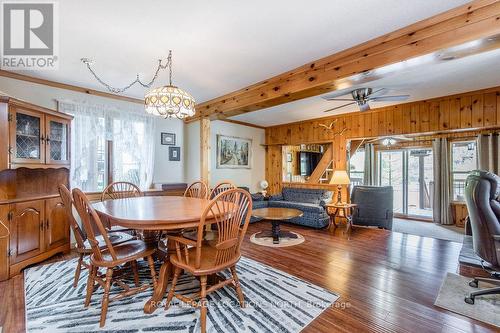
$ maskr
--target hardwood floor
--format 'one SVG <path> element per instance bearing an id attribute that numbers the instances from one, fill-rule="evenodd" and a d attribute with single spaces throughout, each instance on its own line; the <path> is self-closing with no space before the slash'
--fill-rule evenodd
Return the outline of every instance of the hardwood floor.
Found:
<path id="1" fill-rule="evenodd" d="M 243 247 L 244 255 L 336 292 L 341 296 L 336 305 L 326 310 L 306 328 L 304 332 L 489 332 L 498 331 L 494 327 L 442 309 L 433 305 L 443 279 L 447 272 L 456 272 L 460 244 L 446 241 L 407 235 L 374 229 L 355 228 L 349 241 L 343 234 L 344 228 L 338 228 L 334 234 L 324 230 L 316 230 L 283 224 L 283 229 L 292 229 L 306 237 L 306 241 L 301 245 L 285 248 L 270 248 L 255 245 L 249 242 L 250 235 L 256 232 L 270 227 L 268 222 L 263 221 L 250 225 Z M 0 284 L 0 324 L 5 332 L 24 332 L 24 292 L 23 279 L 21 275 Z M 68 256 L 59 256 L 49 261 L 65 259 Z"/>

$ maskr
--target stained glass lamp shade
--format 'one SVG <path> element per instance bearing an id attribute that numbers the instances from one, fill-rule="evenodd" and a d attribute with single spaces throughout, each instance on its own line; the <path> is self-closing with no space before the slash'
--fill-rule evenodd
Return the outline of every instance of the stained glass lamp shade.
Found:
<path id="1" fill-rule="evenodd" d="M 145 111 L 150 114 L 167 118 L 177 117 L 177 118 L 182 119 L 193 116 L 195 113 L 195 100 L 190 94 L 175 86 L 171 85 L 156 88 L 148 92 L 145 96 Z"/>

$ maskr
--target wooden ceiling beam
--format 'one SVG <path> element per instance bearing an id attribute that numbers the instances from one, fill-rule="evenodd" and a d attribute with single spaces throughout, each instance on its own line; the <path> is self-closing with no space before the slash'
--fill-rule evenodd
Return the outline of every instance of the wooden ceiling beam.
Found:
<path id="1" fill-rule="evenodd" d="M 197 115 L 188 121 L 195 120 L 201 116 L 216 119 L 221 119 L 321 94 L 338 89 L 336 85 L 337 80 L 378 68 L 420 56 L 475 40 L 495 35 L 500 33 L 500 0 L 477 0 L 468 4 L 437 15 L 346 50 L 304 65 L 295 69 L 228 94 L 197 105 Z"/>

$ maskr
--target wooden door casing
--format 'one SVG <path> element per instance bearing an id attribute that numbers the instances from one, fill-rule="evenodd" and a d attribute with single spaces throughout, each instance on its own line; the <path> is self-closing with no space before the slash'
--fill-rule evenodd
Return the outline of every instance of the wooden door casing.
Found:
<path id="1" fill-rule="evenodd" d="M 12 204 L 10 212 L 11 216 L 9 227 L 11 233 L 10 238 L 10 263 L 11 265 L 38 255 L 42 253 L 45 249 L 44 238 L 44 201 L 41 200 Z"/>
<path id="2" fill-rule="evenodd" d="M 45 118 L 45 148 L 45 160 L 46 164 L 53 164 L 70 165 L 70 125 L 71 121 L 70 120 L 57 117 L 49 115 L 46 115 Z M 64 140 L 66 148 L 66 157 L 60 160 L 52 159 L 51 152 L 51 145 L 53 144 L 53 140 L 50 138 L 51 134 L 51 130 L 50 123 L 53 122 L 60 123 L 66 127 L 66 136 Z"/>
<path id="3" fill-rule="evenodd" d="M 45 239 L 46 251 L 68 243 L 70 238 L 69 223 L 63 204 L 60 198 L 54 198 L 45 200 Z"/>
<path id="4" fill-rule="evenodd" d="M 12 108 L 12 111 L 10 111 L 10 122 L 9 127 L 11 155 L 10 156 L 10 164 L 45 164 L 45 147 L 44 141 L 45 129 L 44 116 L 42 112 L 24 109 L 16 108 Z M 39 118 L 39 158 L 23 158 L 17 157 L 17 139 L 16 135 L 17 131 L 17 120 L 18 114 L 22 114 L 34 117 Z"/>

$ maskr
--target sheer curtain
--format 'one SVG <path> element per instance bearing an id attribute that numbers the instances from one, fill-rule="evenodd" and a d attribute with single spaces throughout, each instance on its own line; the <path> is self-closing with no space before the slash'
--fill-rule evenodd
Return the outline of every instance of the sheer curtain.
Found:
<path id="1" fill-rule="evenodd" d="M 500 174 L 500 138 L 498 133 L 492 133 L 488 134 L 479 135 L 477 140 L 478 148 L 478 157 L 479 169 L 489 171 L 494 173 L 498 175 Z"/>
<path id="2" fill-rule="evenodd" d="M 455 223 L 451 217 L 450 196 L 449 158 L 448 149 L 448 140 L 445 138 L 436 138 L 433 142 L 434 189 L 433 202 L 433 219 L 434 223 L 446 225 Z"/>
<path id="3" fill-rule="evenodd" d="M 71 167 L 70 182 L 72 187 L 77 187 L 85 191 L 101 191 L 107 184 L 107 177 L 106 172 L 108 163 L 112 163 L 113 181 L 128 181 L 138 185 L 142 189 L 148 189 L 152 183 L 154 156 L 154 120 L 151 116 L 132 110 L 121 110 L 105 105 L 99 105 L 82 102 L 66 101 L 58 101 L 58 107 L 59 111 L 74 115 L 71 134 Z M 107 141 L 112 141 L 112 161 L 107 161 Z"/>

